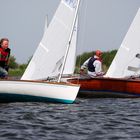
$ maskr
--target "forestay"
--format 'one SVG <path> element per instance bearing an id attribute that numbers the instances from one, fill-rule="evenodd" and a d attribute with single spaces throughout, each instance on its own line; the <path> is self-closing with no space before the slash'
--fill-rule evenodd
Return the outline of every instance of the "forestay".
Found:
<path id="1" fill-rule="evenodd" d="M 51 22 L 46 30 L 42 39 L 39 45 L 30 62 L 21 79 L 24 80 L 32 80 L 43 79 L 49 77 L 58 75 L 62 65 L 63 60 L 66 50 L 66 48 L 69 42 L 69 38 L 73 24 L 74 18 L 75 20 L 77 7 L 79 0 L 61 0 L 61 1 Z"/>
<path id="2" fill-rule="evenodd" d="M 105 76 L 106 77 L 122 78 L 128 76 L 134 75 L 136 74 L 140 74 L 140 71 L 136 71 L 133 69 L 137 69 L 140 68 L 140 60 L 138 56 L 139 56 L 140 52 L 140 9 L 139 9 L 128 31 L 117 53 L 114 59 Z"/>

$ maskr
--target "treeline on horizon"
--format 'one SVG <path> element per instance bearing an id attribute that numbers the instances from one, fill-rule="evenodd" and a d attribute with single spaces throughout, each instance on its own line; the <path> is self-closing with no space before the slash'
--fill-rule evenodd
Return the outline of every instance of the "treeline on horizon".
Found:
<path id="1" fill-rule="evenodd" d="M 29 61 L 25 64 L 19 64 L 16 62 L 16 58 L 14 56 L 10 56 L 9 69 L 10 67 L 9 71 L 9 75 L 12 76 L 21 76 L 24 72 L 27 66 L 31 59 L 29 59 Z M 117 52 L 117 50 L 113 50 L 111 51 L 107 51 L 103 52 L 102 56 L 103 70 L 105 72 L 106 72 Z M 94 55 L 92 54 L 95 54 L 95 51 L 91 52 L 86 52 L 82 54 L 77 56 L 76 61 L 75 73 L 78 73 L 80 69 L 80 67 L 84 62 L 85 61 L 90 57 Z"/>

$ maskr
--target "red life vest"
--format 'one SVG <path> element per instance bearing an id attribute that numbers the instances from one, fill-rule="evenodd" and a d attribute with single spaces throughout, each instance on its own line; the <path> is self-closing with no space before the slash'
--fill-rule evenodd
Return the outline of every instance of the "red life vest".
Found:
<path id="1" fill-rule="evenodd" d="M 0 61 L 2 61 L 7 62 L 9 57 L 9 53 L 4 50 L 1 48 L 0 49 Z"/>

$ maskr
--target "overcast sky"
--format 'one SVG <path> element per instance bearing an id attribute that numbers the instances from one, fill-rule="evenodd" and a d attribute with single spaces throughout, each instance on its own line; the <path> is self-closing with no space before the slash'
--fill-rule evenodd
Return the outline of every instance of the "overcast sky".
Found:
<path id="1" fill-rule="evenodd" d="M 78 41 L 77 54 L 79 54 L 86 51 L 87 52 L 95 50 L 100 49 L 104 51 L 108 51 L 114 49 L 118 49 L 132 21 L 135 16 L 137 11 L 140 6 L 140 0 L 83 0 L 80 7 L 79 20 L 79 28 Z M 42 37 L 44 31 L 44 27 L 46 15 L 48 15 L 48 22 L 50 22 L 53 15 L 60 1 L 61 0 L 0 0 L 0 38 L 5 37 L 9 38 L 10 42 L 10 47 L 12 51 L 12 55 L 16 56 L 16 61 L 19 63 L 26 63 L 33 54 L 39 43 Z"/>

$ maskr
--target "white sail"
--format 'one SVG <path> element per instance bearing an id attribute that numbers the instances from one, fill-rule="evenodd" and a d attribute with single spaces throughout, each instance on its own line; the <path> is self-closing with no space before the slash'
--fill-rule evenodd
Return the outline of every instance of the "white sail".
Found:
<path id="1" fill-rule="evenodd" d="M 106 77 L 122 78 L 128 76 L 130 76 L 136 74 L 140 74 L 140 69 L 139 71 L 140 65 L 140 61 L 139 57 L 140 51 L 140 9 L 139 9 L 128 31 L 117 53 L 114 59 L 105 76 Z"/>
<path id="2" fill-rule="evenodd" d="M 49 77 L 58 75 L 61 68 L 63 59 L 65 55 L 66 50 L 71 32 L 72 26 L 73 26 L 73 22 L 76 16 L 77 12 L 77 7 L 79 3 L 80 0 L 61 0 L 61 1 L 56 12 L 43 37 L 39 45 L 30 62 L 21 79 L 24 80 L 32 80 L 43 79 Z"/>
<path id="3" fill-rule="evenodd" d="M 75 69 L 76 57 L 77 38 L 78 26 L 78 17 L 77 17 L 73 32 L 71 41 L 69 49 L 68 54 L 65 65 L 63 73 L 64 75 L 73 74 Z M 57 64 L 59 67 L 60 68 L 56 68 L 55 72 L 60 73 L 61 68 L 64 58 L 63 60 L 64 56 Z"/>

